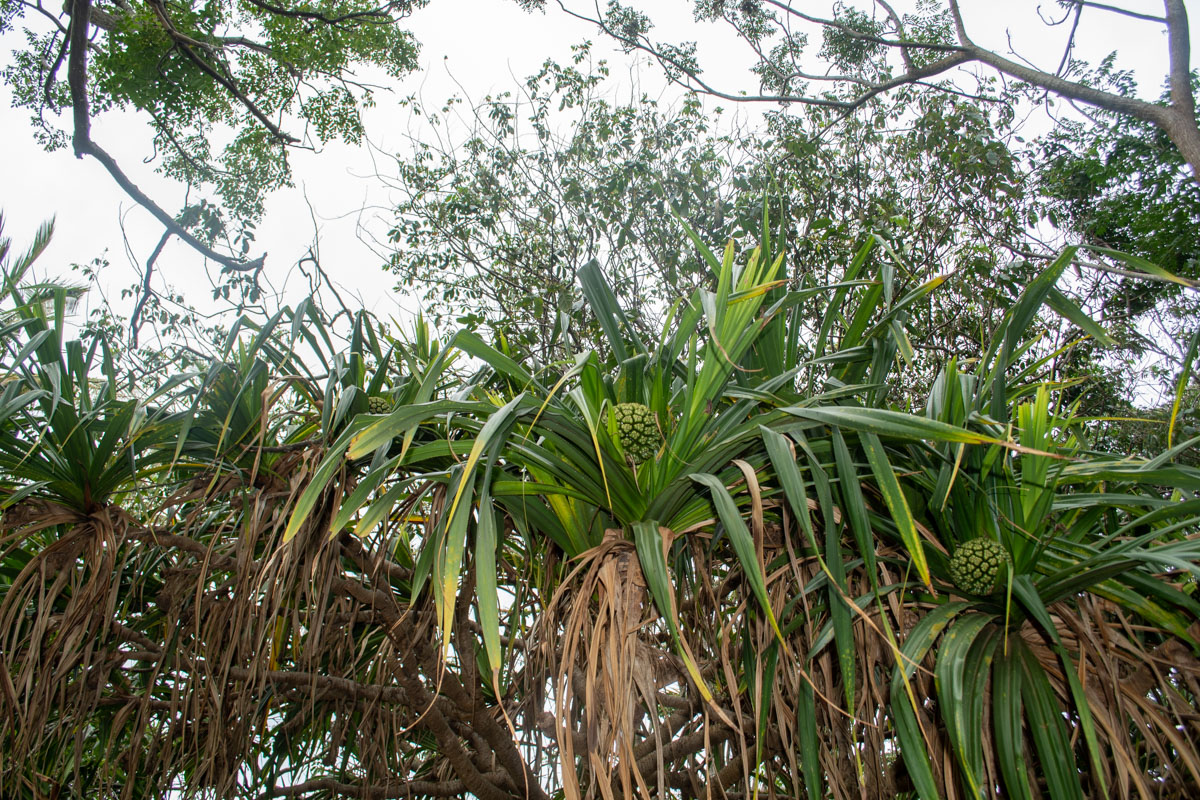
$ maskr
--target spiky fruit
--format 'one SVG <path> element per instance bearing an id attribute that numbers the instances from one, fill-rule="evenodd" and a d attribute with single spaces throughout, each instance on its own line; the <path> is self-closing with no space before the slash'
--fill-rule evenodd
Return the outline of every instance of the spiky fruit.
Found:
<path id="1" fill-rule="evenodd" d="M 368 412 L 372 414 L 386 414 L 391 412 L 393 407 L 391 401 L 387 398 L 376 396 L 371 396 L 368 401 Z"/>
<path id="2" fill-rule="evenodd" d="M 950 563 L 950 574 L 955 585 L 963 591 L 971 594 L 982 595 L 990 594 L 994 588 L 1003 568 L 1012 563 L 1009 555 L 1002 545 L 989 539 L 976 539 L 964 543 L 956 549 Z"/>
<path id="3" fill-rule="evenodd" d="M 654 456 L 658 449 L 660 436 L 653 412 L 645 405 L 638 403 L 621 403 L 614 408 L 614 415 L 616 419 L 618 439 L 625 452 L 638 464 Z"/>

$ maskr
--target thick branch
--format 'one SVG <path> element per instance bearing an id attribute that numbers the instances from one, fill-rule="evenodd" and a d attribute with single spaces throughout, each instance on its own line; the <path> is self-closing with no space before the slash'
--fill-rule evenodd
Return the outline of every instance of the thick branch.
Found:
<path id="1" fill-rule="evenodd" d="M 140 205 L 148 211 L 170 232 L 186 242 L 205 257 L 218 263 L 230 271 L 253 271 L 262 267 L 266 254 L 248 263 L 217 252 L 197 238 L 143 192 L 126 176 L 114 159 L 90 138 L 90 112 L 87 94 L 87 67 L 88 35 L 91 0 L 72 0 L 69 33 L 68 83 L 71 95 L 74 128 L 72 144 L 77 158 L 89 155 L 99 161 L 123 190 Z"/>
<path id="2" fill-rule="evenodd" d="M 959 43 L 953 44 L 906 41 L 900 17 L 885 1 L 879 3 L 898 30 L 899 38 L 889 38 L 860 31 L 837 20 L 805 14 L 783 0 L 762 0 L 781 12 L 859 40 L 897 49 L 906 68 L 902 75 L 880 83 L 862 84 L 855 95 L 846 101 L 826 95 L 745 95 L 720 90 L 699 77 L 696 67 L 668 54 L 642 34 L 629 35 L 608 26 L 600 14 L 593 17 L 569 9 L 564 0 L 556 0 L 566 14 L 595 25 L 628 48 L 641 50 L 655 57 L 667 70 L 671 80 L 692 90 L 731 101 L 793 103 L 851 111 L 886 91 L 906 85 L 913 85 L 973 60 L 1053 94 L 1122 115 L 1150 122 L 1165 132 L 1200 180 L 1200 132 L 1195 119 L 1195 102 L 1190 83 L 1190 55 L 1188 21 L 1184 0 L 1164 0 L 1166 13 L 1163 19 L 1088 0 L 1072 0 L 1076 8 L 1086 6 L 1153 22 L 1165 23 L 1168 31 L 1172 104 L 1168 107 L 1095 88 L 1007 58 L 974 43 L 966 32 L 958 0 L 947 0 Z M 925 67 L 913 68 L 911 49 L 942 50 L 949 55 Z"/>
<path id="3" fill-rule="evenodd" d="M 847 110 L 852 110 L 860 107 L 875 97 L 901 86 L 916 83 L 943 73 L 970 60 L 969 54 L 963 52 L 959 52 L 922 67 L 910 71 L 889 81 L 874 85 L 844 105 Z"/>
<path id="4" fill-rule="evenodd" d="M 1169 109 L 1139 99 L 1115 94 L 1082 84 L 1012 61 L 984 48 L 972 45 L 968 51 L 971 58 L 1025 82 L 1066 98 L 1072 99 L 1110 111 L 1148 121 L 1164 127 L 1169 118 Z"/>
<path id="5" fill-rule="evenodd" d="M 321 792 L 344 797 L 363 798 L 367 800 L 389 800 L 393 798 L 424 797 L 462 797 L 468 791 L 463 781 L 455 780 L 441 782 L 417 780 L 375 785 L 356 785 L 341 782 L 332 778 L 320 778 L 289 786 L 269 789 L 259 796 L 263 800 L 276 797 L 293 798 Z M 499 773 L 486 773 L 485 777 L 497 779 L 501 777 Z"/>
<path id="6" fill-rule="evenodd" d="M 421 722 L 435 735 L 441 753 L 448 761 L 469 792 L 483 800 L 508 800 L 509 795 L 498 785 L 501 781 L 491 779 L 477 769 L 460 741 L 435 703 L 434 698 L 425 688 L 417 677 L 402 669 L 398 676 L 414 699 L 428 708 Z"/>
<path id="7" fill-rule="evenodd" d="M 353 702 L 384 703 L 414 707 L 405 690 L 397 686 L 385 686 L 361 683 L 350 679 L 299 671 L 279 670 L 262 671 L 230 666 L 227 671 L 228 678 L 237 681 L 252 681 L 259 680 L 276 685 L 301 689 L 312 689 L 323 695 L 334 695 Z"/>
<path id="8" fill-rule="evenodd" d="M 1182 0 L 1165 0 L 1165 5 L 1168 39 L 1169 69 L 1169 79 L 1172 106 L 1195 127 L 1196 107 L 1191 85 L 1190 62 L 1190 36 L 1187 12 Z"/>
<path id="9" fill-rule="evenodd" d="M 905 37 L 904 27 L 902 19 L 893 8 L 886 0 L 875 0 L 877 4 L 883 8 L 895 27 L 896 27 L 897 33 L 901 38 Z M 900 53 L 906 69 L 911 71 L 915 66 L 912 60 L 907 47 L 900 47 Z"/>
<path id="10" fill-rule="evenodd" d="M 517 787 L 522 796 L 538 800 L 550 800 L 537 782 L 534 773 L 523 760 L 511 737 L 453 674 L 445 670 L 438 657 L 420 637 L 411 637 L 407 642 L 396 632 L 401 619 L 394 598 L 389 594 L 343 578 L 335 578 L 331 583 L 331 589 L 382 611 L 385 622 L 389 623 L 388 634 L 398 643 L 410 647 L 422 673 L 428 676 L 437 675 L 442 694 L 470 718 L 475 729 L 487 742 L 506 771 L 508 782 Z M 438 708 L 432 707 L 429 715 L 422 720 L 438 738 L 440 744 L 446 735 L 454 736 L 447 726 L 439 735 L 437 727 L 448 725 Z M 408 672 L 402 672 L 399 677 L 409 690 L 417 704 L 424 706 L 427 702 L 424 686 Z M 451 759 L 457 775 L 470 785 L 477 778 L 469 773 L 464 774 L 459 767 L 471 764 L 456 737 L 449 748 L 458 748 L 459 760 Z"/>

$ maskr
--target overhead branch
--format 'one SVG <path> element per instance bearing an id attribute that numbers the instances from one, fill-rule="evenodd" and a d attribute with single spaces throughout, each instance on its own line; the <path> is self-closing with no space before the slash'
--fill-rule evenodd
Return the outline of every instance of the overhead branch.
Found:
<path id="1" fill-rule="evenodd" d="M 867 33 L 833 19 L 822 18 L 806 14 L 795 9 L 792 5 L 781 0 L 764 0 L 767 4 L 772 5 L 790 15 L 810 23 L 835 30 L 854 40 L 896 48 L 910 48 L 927 50 L 952 52 L 961 49 L 958 45 L 934 42 L 924 42 L 913 40 L 900 40 L 890 39 Z"/>
<path id="2" fill-rule="evenodd" d="M 363 21 L 378 24 L 390 24 L 397 21 L 393 11 L 398 7 L 398 3 L 393 2 L 365 11 L 349 13 L 332 17 L 319 12 L 306 9 L 290 9 L 260 0 L 248 0 L 252 5 L 260 9 L 280 16 L 317 22 L 329 25 L 336 25 L 349 21 Z"/>
<path id="3" fill-rule="evenodd" d="M 131 347 L 137 348 L 141 322 L 141 316 L 152 293 L 151 283 L 154 265 L 165 247 L 172 233 L 168 229 L 162 236 L 146 262 L 140 296 L 131 314 L 129 323 Z"/>
<path id="4" fill-rule="evenodd" d="M 1169 81 L 1172 105 L 1181 116 L 1195 124 L 1196 106 L 1191 83 L 1190 48 L 1190 33 L 1186 9 L 1182 0 L 1164 0 L 1165 4 L 1168 37 Z"/>
<path id="5" fill-rule="evenodd" d="M 890 4 L 884 0 L 875 0 L 876 4 L 883 8 L 885 12 L 896 28 L 897 32 L 902 38 L 905 37 L 904 27 L 902 19 Z M 912 70 L 914 66 L 908 47 L 901 47 L 900 51 L 906 70 Z"/>
<path id="6" fill-rule="evenodd" d="M 747 95 L 722 90 L 700 78 L 697 71 L 673 56 L 652 45 L 645 37 L 637 38 L 626 36 L 614 30 L 599 17 L 589 17 L 568 8 L 562 0 L 558 0 L 560 8 L 570 16 L 596 25 L 609 36 L 631 48 L 646 52 L 666 67 L 671 80 L 691 90 L 707 95 L 736 102 L 759 102 L 790 103 L 848 111 L 858 108 L 874 97 L 898 87 L 936 76 L 970 60 L 966 52 L 958 46 L 930 45 L 881 39 L 864 35 L 862 38 L 895 47 L 910 46 L 951 52 L 951 55 L 927 65 L 909 71 L 898 77 L 877 83 L 854 81 L 865 87 L 859 95 L 847 100 L 824 96 L 778 94 Z M 680 78 L 672 73 L 684 76 Z"/>
<path id="7" fill-rule="evenodd" d="M 101 163 L 117 183 L 128 195 L 149 212 L 171 233 L 177 236 L 206 258 L 221 264 L 224 269 L 237 272 L 257 271 L 264 265 L 266 254 L 247 262 L 219 253 L 199 239 L 137 187 L 109 154 L 92 140 L 90 133 L 90 108 L 87 93 L 88 74 L 87 69 L 89 19 L 91 10 L 91 0 L 72 0 L 69 29 L 68 82 L 72 101 L 73 129 L 72 145 L 77 158 L 89 155 Z"/>
<path id="8" fill-rule="evenodd" d="M 1074 27 L 1061 65 L 1053 72 L 1017 61 L 975 43 L 967 32 L 958 0 L 947 0 L 956 43 L 912 41 L 907 37 L 903 18 L 884 0 L 875 0 L 897 32 L 896 37 L 864 31 L 835 18 L 830 19 L 805 13 L 786 0 L 761 0 L 780 13 L 861 42 L 894 49 L 905 66 L 902 75 L 876 82 L 857 78 L 821 77 L 795 69 L 790 75 L 843 85 L 847 93 L 748 94 L 720 89 L 700 76 L 700 69 L 691 59 L 678 56 L 669 46 L 653 43 L 642 30 L 615 30 L 597 9 L 594 16 L 568 8 L 566 0 L 555 0 L 566 14 L 594 25 L 627 49 L 644 51 L 659 61 L 671 81 L 695 92 L 735 102 L 768 102 L 830 108 L 849 113 L 885 92 L 908 85 L 917 85 L 957 67 L 974 61 L 1051 94 L 1109 112 L 1149 122 L 1167 134 L 1191 168 L 1194 176 L 1200 179 L 1200 128 L 1197 124 L 1195 99 L 1191 84 L 1189 24 L 1184 0 L 1164 0 L 1165 14 L 1162 18 L 1134 12 L 1114 5 L 1086 0 L 1071 0 L 1070 5 L 1077 24 L 1080 10 L 1087 7 L 1164 25 L 1167 29 L 1171 102 L 1167 106 L 1099 88 L 1063 77 L 1075 33 Z M 736 22 L 726 19 L 753 49 L 760 65 L 772 65 L 759 43 L 744 32 Z M 912 54 L 918 50 L 946 53 L 944 57 L 919 68 Z M 955 91 L 949 86 L 934 86 L 940 91 Z"/>
<path id="9" fill-rule="evenodd" d="M 1142 13 L 1108 4 L 1097 2 L 1090 0 L 1065 0 L 1070 4 L 1082 8 L 1093 8 L 1145 21 L 1160 23 L 1166 22 L 1165 18 Z"/>

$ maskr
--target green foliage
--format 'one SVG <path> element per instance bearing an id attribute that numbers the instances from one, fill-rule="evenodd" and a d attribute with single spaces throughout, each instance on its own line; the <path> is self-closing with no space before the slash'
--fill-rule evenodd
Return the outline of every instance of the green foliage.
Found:
<path id="1" fill-rule="evenodd" d="M 838 4 L 835 8 L 835 26 L 829 26 L 822 29 L 823 43 L 819 55 L 827 59 L 840 71 L 862 71 L 864 65 L 885 53 L 885 47 L 874 40 L 881 38 L 885 32 L 884 25 L 874 20 L 864 12 L 849 6 Z"/>
<path id="2" fill-rule="evenodd" d="M 1165 268 L 1183 281 L 1145 281 L 1117 273 L 1087 275 L 1077 289 L 1122 347 L 1107 352 L 1086 341 L 1065 355 L 1069 372 L 1089 379 L 1069 394 L 1080 399 L 1082 412 L 1097 417 L 1121 417 L 1130 419 L 1105 426 L 1106 445 L 1117 451 L 1152 454 L 1166 446 L 1164 414 L 1144 407 L 1155 402 L 1145 395 L 1164 397 L 1179 377 L 1186 344 L 1196 331 L 1195 321 L 1200 309 L 1193 283 L 1200 278 L 1200 188 L 1174 145 L 1152 124 L 1101 111 L 1086 122 L 1065 121 L 1031 152 L 1033 184 L 1044 198 L 1042 214 L 1070 239 L 1095 246 L 1120 250 Z M 1131 74 L 1115 69 L 1111 56 L 1088 76 L 1092 82 L 1128 96 L 1136 91 Z M 1141 397 L 1134 401 L 1128 390 L 1133 383 L 1142 385 Z"/>
<path id="3" fill-rule="evenodd" d="M 985 106 L 945 97 L 901 94 L 894 105 L 875 105 L 843 121 L 826 112 L 769 115 L 766 131 L 718 134 L 723 118 L 692 99 L 671 110 L 646 99 L 617 105 L 605 94 L 606 66 L 586 69 L 588 50 L 580 49 L 574 66 L 548 64 L 527 83 L 520 103 L 500 96 L 470 111 L 465 146 L 451 150 L 430 138 L 412 159 L 401 162 L 396 189 L 403 197 L 390 238 L 398 245 L 391 264 L 407 285 L 422 287 L 425 306 L 436 321 L 475 327 L 511 353 L 530 353 L 545 364 L 589 346 L 607 346 L 571 275 L 574 266 L 596 258 L 629 313 L 627 318 L 642 339 L 658 336 L 673 300 L 716 278 L 672 216 L 678 213 L 706 242 L 732 238 L 747 250 L 761 232 L 762 197 L 769 196 L 773 226 L 792 243 L 784 264 L 793 289 L 836 282 L 838 265 L 852 259 L 864 236 L 879 233 L 903 260 L 895 290 L 902 294 L 940 275 L 953 275 L 947 288 L 910 312 L 913 369 L 895 377 L 898 390 L 928 386 L 948 351 L 978 356 L 982 343 L 1035 267 L 1012 252 L 1041 246 L 1024 240 L 1026 228 L 1038 216 L 1011 140 L 1011 108 L 1001 103 Z M 441 143 L 454 128 L 459 103 L 451 101 L 432 124 Z M 797 338 L 801 344 L 817 341 L 815 327 Z"/>
<path id="4" fill-rule="evenodd" d="M 334 139 L 355 143 L 362 140 L 361 108 L 372 103 L 373 88 L 353 77 L 361 70 L 378 70 L 394 78 L 416 68 L 418 43 L 395 23 L 422 4 L 422 0 L 391 0 L 382 5 L 362 0 L 322 0 L 292 8 L 251 0 L 197 3 L 92 3 L 91 20 L 99 30 L 89 55 L 87 89 L 93 116 L 109 109 L 130 109 L 145 113 L 154 132 L 158 170 L 194 189 L 215 194 L 216 203 L 206 224 L 186 224 L 202 241 L 241 244 L 246 227 L 261 217 L 265 195 L 290 183 L 289 146 L 316 147 Z M 54 119 L 71 105 L 63 72 L 66 50 L 66 26 L 57 26 L 44 33 L 32 29 L 46 20 L 23 18 L 26 4 L 6 3 L 1 31 L 26 21 L 26 44 L 0 73 L 13 92 L 15 104 L 30 110 L 38 140 L 51 149 L 65 146 L 70 137 Z M 302 135 L 288 133 L 293 121 Z M 227 130 L 236 132 L 222 147 Z"/>
<path id="5" fill-rule="evenodd" d="M 1186 163 L 1169 139 L 1150 123 L 1100 111 L 1092 120 L 1063 122 L 1042 144 L 1038 174 L 1040 191 L 1049 199 L 1048 220 L 1092 243 L 1140 256 L 1182 277 L 1199 278 L 1200 244 L 1200 184 L 1190 176 Z M 1163 294 L 1179 294 L 1179 285 L 1137 284 L 1129 281 L 1111 301 L 1137 315 L 1154 307 Z M 1130 74 L 1115 70 L 1112 55 L 1096 69 L 1092 81 L 1129 95 L 1137 91 Z M 1158 103 L 1167 106 L 1170 97 L 1163 95 Z"/>
<path id="6" fill-rule="evenodd" d="M 655 312 L 708 278 L 707 266 L 697 258 L 670 215 L 676 208 L 704 230 L 720 226 L 729 204 L 724 178 L 731 141 L 707 135 L 712 122 L 695 99 L 685 100 L 677 110 L 663 109 L 645 96 L 635 103 L 615 104 L 600 91 L 609 73 L 603 62 L 589 69 L 590 50 L 582 45 L 570 66 L 549 62 L 514 95 L 506 92 L 471 110 L 466 140 L 452 151 L 430 141 L 420 143 L 413 159 L 400 161 L 396 187 L 402 197 L 389 238 L 397 245 L 391 267 L 406 283 L 424 288 L 423 299 L 433 320 L 493 330 L 518 352 L 530 352 L 545 361 L 568 354 L 596 334 L 574 280 L 574 270 L 594 257 L 601 261 L 621 297 L 636 298 L 630 314 L 645 336 L 653 330 Z M 457 99 L 431 118 L 431 125 L 454 131 Z"/>

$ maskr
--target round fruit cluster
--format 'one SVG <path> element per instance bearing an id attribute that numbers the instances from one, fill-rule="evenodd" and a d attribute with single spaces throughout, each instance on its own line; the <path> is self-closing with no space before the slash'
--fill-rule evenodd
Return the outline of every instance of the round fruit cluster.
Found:
<path id="1" fill-rule="evenodd" d="M 388 398 L 377 396 L 371 396 L 368 401 L 368 412 L 372 414 L 386 414 L 392 412 L 392 403 Z"/>
<path id="2" fill-rule="evenodd" d="M 989 539 L 974 539 L 964 543 L 956 549 L 950 563 L 950 574 L 955 585 L 963 591 L 971 594 L 982 595 L 991 594 L 1003 568 L 1011 563 L 1010 556 L 1002 545 Z"/>
<path id="3" fill-rule="evenodd" d="M 655 455 L 659 447 L 660 437 L 654 414 L 647 406 L 639 403 L 621 403 L 614 408 L 614 414 L 617 424 L 617 435 L 621 446 L 635 463 L 640 463 L 649 459 Z"/>

